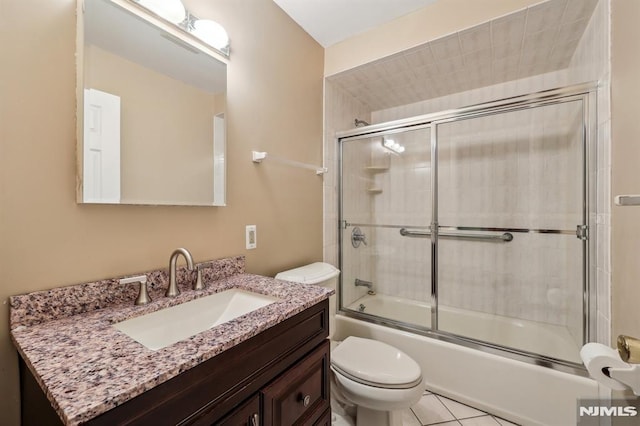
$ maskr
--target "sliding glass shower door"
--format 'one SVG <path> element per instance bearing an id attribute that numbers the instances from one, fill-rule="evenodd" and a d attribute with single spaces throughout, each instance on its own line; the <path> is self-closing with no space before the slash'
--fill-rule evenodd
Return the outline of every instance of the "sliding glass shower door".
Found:
<path id="1" fill-rule="evenodd" d="M 437 219 L 439 232 L 438 245 L 438 329 L 490 343 L 569 361 L 580 362 L 578 352 L 583 343 L 584 252 L 587 244 L 575 232 L 585 225 L 585 151 L 582 101 L 577 100 L 436 123 L 438 176 Z"/>
<path id="2" fill-rule="evenodd" d="M 430 328 L 431 276 L 431 246 L 428 240 L 401 237 L 400 230 L 406 228 L 428 231 L 431 221 L 431 176 L 430 128 L 426 126 L 418 129 L 384 132 L 343 141 L 341 145 L 342 166 L 341 171 L 341 225 L 340 229 L 341 249 L 342 290 L 340 294 L 343 309 L 423 328 Z"/>

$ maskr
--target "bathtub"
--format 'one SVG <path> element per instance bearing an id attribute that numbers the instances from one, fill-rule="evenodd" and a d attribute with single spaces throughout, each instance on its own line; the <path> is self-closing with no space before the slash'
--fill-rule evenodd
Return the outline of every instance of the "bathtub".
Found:
<path id="1" fill-rule="evenodd" d="M 438 309 L 439 329 L 461 336 L 467 336 L 479 340 L 573 362 L 580 364 L 579 351 L 581 347 L 575 340 L 566 327 L 555 325 L 460 309 L 440 305 Z M 431 327 L 430 308 L 428 303 L 384 295 L 366 295 L 348 307 L 350 309 L 426 328 Z"/>
<path id="2" fill-rule="evenodd" d="M 334 340 L 341 340 L 351 335 L 371 338 L 389 343 L 403 350 L 419 363 L 425 377 L 428 389 L 523 425 L 552 426 L 563 426 L 577 423 L 577 398 L 599 398 L 598 384 L 592 379 L 508 358 L 476 349 L 338 314 L 335 320 Z M 564 359 L 575 360 L 577 349 L 567 330 L 562 327 L 439 306 L 439 325 L 451 333 L 472 336 L 476 339 L 546 354 L 550 353 L 567 355 Z M 363 312 L 424 327 L 429 327 L 428 304 L 382 295 L 366 295 L 348 307 L 356 312 L 364 307 Z"/>

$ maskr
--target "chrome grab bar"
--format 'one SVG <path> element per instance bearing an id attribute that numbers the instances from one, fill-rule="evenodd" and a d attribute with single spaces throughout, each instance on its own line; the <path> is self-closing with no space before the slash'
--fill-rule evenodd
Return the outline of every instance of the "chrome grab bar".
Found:
<path id="1" fill-rule="evenodd" d="M 486 234 L 466 234 L 443 232 L 439 232 L 437 236 L 445 238 L 464 239 L 470 240 L 493 241 L 509 242 L 513 240 L 513 234 L 506 232 L 500 235 Z M 432 236 L 430 231 L 409 230 L 406 228 L 401 228 L 399 232 L 402 236 L 416 238 L 428 238 Z"/>

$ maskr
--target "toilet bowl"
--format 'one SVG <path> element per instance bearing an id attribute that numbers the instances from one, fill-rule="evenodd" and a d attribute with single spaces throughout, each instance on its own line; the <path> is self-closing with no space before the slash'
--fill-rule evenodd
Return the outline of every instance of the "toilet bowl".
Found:
<path id="1" fill-rule="evenodd" d="M 338 407 L 355 407 L 356 426 L 402 426 L 402 411 L 414 405 L 422 396 L 424 389 L 424 382 L 419 365 L 405 353 L 394 347 L 382 342 L 353 336 L 349 336 L 343 341 L 331 348 L 331 365 L 332 379 L 331 388 L 332 408 L 335 414 Z M 275 278 L 289 281 L 326 286 L 335 288 L 336 279 L 340 271 L 329 264 L 319 262 L 279 273 Z M 331 331 L 336 307 L 330 304 L 330 327 Z M 352 410 L 341 410 L 339 415 L 350 415 Z"/>
<path id="2" fill-rule="evenodd" d="M 424 385 L 420 367 L 413 359 L 395 347 L 379 341 L 350 336 L 331 352 L 331 369 L 333 373 L 332 393 L 344 402 L 356 405 L 356 426 L 402 426 L 402 411 L 414 405 L 423 394 Z"/>

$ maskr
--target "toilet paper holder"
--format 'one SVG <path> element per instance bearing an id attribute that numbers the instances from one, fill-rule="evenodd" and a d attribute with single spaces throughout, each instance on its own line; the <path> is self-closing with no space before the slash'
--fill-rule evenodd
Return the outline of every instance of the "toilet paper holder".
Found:
<path id="1" fill-rule="evenodd" d="M 614 390 L 626 390 L 631 389 L 636 396 L 640 396 L 640 340 L 629 336 L 620 335 L 617 340 L 617 351 L 609 346 L 594 342 L 585 344 L 580 351 L 580 355 L 587 370 L 590 376 L 602 385 Z"/>
<path id="2" fill-rule="evenodd" d="M 617 345 L 618 353 L 623 362 L 628 363 L 629 367 L 611 367 L 607 369 L 608 376 L 631 388 L 636 396 L 640 396 L 640 340 L 629 336 L 619 335 L 617 341 Z"/>

